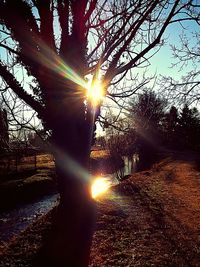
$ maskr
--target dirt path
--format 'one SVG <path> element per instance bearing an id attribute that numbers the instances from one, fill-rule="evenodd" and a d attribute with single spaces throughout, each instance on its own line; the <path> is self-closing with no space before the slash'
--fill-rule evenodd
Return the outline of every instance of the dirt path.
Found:
<path id="1" fill-rule="evenodd" d="M 136 193 L 134 197 L 126 196 L 113 195 L 103 199 L 98 204 L 100 212 L 97 225 L 97 230 L 94 236 L 93 245 L 91 256 L 92 262 L 90 267 L 111 266 L 119 267 L 126 266 L 188 266 L 185 259 L 176 255 L 176 249 L 165 234 L 165 230 L 162 225 L 160 225 L 153 215 L 143 204 Z M 172 253 L 175 256 L 174 261 L 175 265 L 172 265 L 171 258 Z"/>
<path id="2" fill-rule="evenodd" d="M 200 177 L 200 174 L 192 168 L 191 164 L 187 164 L 179 161 L 180 162 L 166 163 L 166 162 L 150 172 L 144 172 L 137 174 L 117 187 L 115 187 L 115 192 L 111 191 L 99 199 L 98 204 L 98 222 L 93 242 L 90 267 L 123 267 L 127 266 L 137 267 L 154 266 L 159 267 L 166 266 L 183 267 L 192 266 L 196 267 L 200 266 L 200 256 L 199 252 L 200 238 L 199 218 L 200 212 L 197 193 L 199 189 L 197 185 Z"/>

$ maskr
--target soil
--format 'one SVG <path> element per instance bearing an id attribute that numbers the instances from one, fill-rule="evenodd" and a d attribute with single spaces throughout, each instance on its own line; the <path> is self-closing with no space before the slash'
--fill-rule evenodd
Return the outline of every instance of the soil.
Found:
<path id="1" fill-rule="evenodd" d="M 134 174 L 126 180 L 109 190 L 108 192 L 97 199 L 98 214 L 97 223 L 92 245 L 91 254 L 90 267 L 126 267 L 131 266 L 137 267 L 154 266 L 162 267 L 166 266 L 183 267 L 192 266 L 196 267 L 200 266 L 200 196 L 199 192 L 200 182 L 200 173 L 197 165 L 200 161 L 198 155 L 190 155 L 181 153 L 175 155 L 171 155 L 153 166 L 150 170 Z M 44 236 L 48 234 L 50 230 L 52 211 L 48 215 L 44 216 L 25 231 L 19 236 L 14 239 L 8 244 L 2 244 L 1 249 L 0 266 L 31 266 L 33 260 L 42 244 Z"/>

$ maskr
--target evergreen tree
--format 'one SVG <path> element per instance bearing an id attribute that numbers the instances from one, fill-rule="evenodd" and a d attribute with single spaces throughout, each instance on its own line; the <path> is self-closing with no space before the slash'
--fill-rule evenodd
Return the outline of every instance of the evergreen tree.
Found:
<path id="1" fill-rule="evenodd" d="M 200 148 L 200 143 L 199 139 L 200 135 L 200 115 L 196 107 L 191 109 L 187 106 L 189 105 L 184 105 L 183 109 L 181 110 L 178 129 L 179 139 L 180 148 L 185 149 L 194 149 L 196 150 Z"/>
<path id="2" fill-rule="evenodd" d="M 176 147 L 177 143 L 177 131 L 179 120 L 179 116 L 177 108 L 174 106 L 173 105 L 170 109 L 170 110 L 165 116 L 163 128 L 163 137 L 164 145 L 166 145 L 170 147 Z"/>

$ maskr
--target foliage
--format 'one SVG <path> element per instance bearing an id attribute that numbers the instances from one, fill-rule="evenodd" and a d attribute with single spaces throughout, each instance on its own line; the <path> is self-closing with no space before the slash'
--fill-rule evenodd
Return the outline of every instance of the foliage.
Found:
<path id="1" fill-rule="evenodd" d="M 165 115 L 163 131 L 164 138 L 166 143 L 170 146 L 173 147 L 173 146 L 176 147 L 177 143 L 176 144 L 177 135 L 177 131 L 179 120 L 178 116 L 179 116 L 177 108 L 174 106 L 172 106 L 169 111 Z"/>
<path id="2" fill-rule="evenodd" d="M 200 137 L 200 115 L 197 109 L 198 108 L 192 108 L 190 109 L 186 104 L 182 109 L 180 113 L 178 129 L 177 128 L 179 139 L 178 143 L 180 147 L 184 148 L 199 150 L 200 148 L 199 135 Z"/>

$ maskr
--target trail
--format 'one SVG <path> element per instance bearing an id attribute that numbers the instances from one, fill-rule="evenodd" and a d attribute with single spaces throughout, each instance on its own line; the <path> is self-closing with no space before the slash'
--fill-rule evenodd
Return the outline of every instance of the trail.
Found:
<path id="1" fill-rule="evenodd" d="M 200 232 L 196 231 L 197 223 L 193 224 L 193 229 L 188 227 L 187 223 L 188 219 L 183 220 L 179 217 L 184 208 L 186 217 L 194 213 L 193 206 L 185 206 L 182 200 L 184 196 L 182 193 L 182 199 L 178 198 L 172 190 L 173 197 L 170 196 L 172 186 L 164 185 L 160 190 L 157 195 L 151 198 L 151 194 L 148 195 L 145 188 L 139 187 L 130 179 L 119 185 L 114 188 L 105 195 L 99 198 L 97 202 L 98 212 L 97 221 L 97 225 L 93 240 L 90 267 L 146 267 L 144 266 L 167 267 L 171 266 L 178 267 L 196 267 L 200 266 L 198 245 L 199 241 Z M 144 184 L 151 175 L 152 180 L 151 183 L 155 180 L 155 173 L 146 173 L 148 177 L 145 177 Z M 178 169 L 173 164 L 173 171 L 177 174 L 176 185 L 179 178 L 183 180 L 177 171 Z M 184 185 L 182 190 L 188 189 L 188 195 L 192 188 L 187 187 L 191 182 L 191 180 Z M 161 181 L 161 172 L 156 171 L 156 175 Z M 168 190 L 166 195 L 162 192 L 165 192 L 165 186 Z M 180 214 L 178 212 L 177 206 L 180 208 Z M 141 172 L 138 177 L 143 175 Z M 179 170 L 182 165 L 179 164 Z M 142 186 L 140 179 L 140 185 Z"/>

